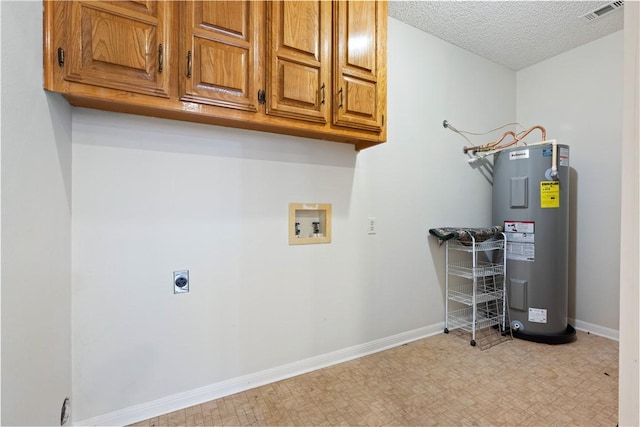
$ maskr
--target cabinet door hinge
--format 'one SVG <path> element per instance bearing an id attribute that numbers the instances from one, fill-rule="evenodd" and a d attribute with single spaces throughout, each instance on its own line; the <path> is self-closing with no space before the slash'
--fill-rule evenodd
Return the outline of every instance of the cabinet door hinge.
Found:
<path id="1" fill-rule="evenodd" d="M 264 90 L 258 90 L 258 100 L 259 104 L 265 104 L 266 102 L 266 94 Z"/>
<path id="2" fill-rule="evenodd" d="M 65 55 L 64 51 L 60 46 L 57 50 L 57 60 L 58 64 L 60 67 L 64 66 Z"/>
<path id="3" fill-rule="evenodd" d="M 386 115 L 382 114 L 382 126 L 384 126 L 385 122 L 385 116 Z"/>

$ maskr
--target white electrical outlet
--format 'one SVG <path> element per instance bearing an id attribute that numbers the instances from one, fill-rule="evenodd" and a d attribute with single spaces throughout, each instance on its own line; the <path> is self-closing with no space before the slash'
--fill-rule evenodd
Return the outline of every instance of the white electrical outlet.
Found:
<path id="1" fill-rule="evenodd" d="M 367 231 L 369 235 L 375 235 L 377 231 L 377 222 L 375 217 L 369 217 L 367 223 Z"/>

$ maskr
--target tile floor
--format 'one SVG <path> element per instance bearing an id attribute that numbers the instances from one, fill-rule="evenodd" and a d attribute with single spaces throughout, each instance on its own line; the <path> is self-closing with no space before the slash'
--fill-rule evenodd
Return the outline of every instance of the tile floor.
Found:
<path id="1" fill-rule="evenodd" d="M 615 426 L 617 422 L 618 342 L 579 331 L 575 342 L 555 346 L 517 340 L 496 343 L 479 338 L 477 347 L 470 347 L 468 334 L 454 332 L 447 335 L 441 334 L 358 359 L 140 422 L 135 426 L 321 426 L 462 426 Z"/>

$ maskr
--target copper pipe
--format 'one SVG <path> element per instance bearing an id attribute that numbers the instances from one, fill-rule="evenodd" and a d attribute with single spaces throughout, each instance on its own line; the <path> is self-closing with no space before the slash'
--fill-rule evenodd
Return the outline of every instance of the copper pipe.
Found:
<path id="1" fill-rule="evenodd" d="M 508 146 L 512 145 L 513 141 L 515 141 L 516 135 L 513 131 L 507 131 L 496 141 L 483 145 L 479 151 L 490 151 L 495 148 L 509 135 L 513 137 L 514 139 L 509 144 L 505 145 Z"/>
<path id="2" fill-rule="evenodd" d="M 493 149 L 509 135 L 516 139 L 516 134 L 512 131 L 507 131 L 496 141 L 495 141 L 479 146 L 463 147 L 463 151 L 465 154 L 469 151 L 472 151 L 473 155 L 475 152 L 490 151 Z"/>
<path id="3" fill-rule="evenodd" d="M 497 141 L 486 144 L 481 147 L 483 147 L 492 148 L 496 146 L 501 142 L 509 135 L 511 135 L 514 139 L 516 136 L 516 134 L 512 131 L 508 131 L 504 133 Z"/>
<path id="4" fill-rule="evenodd" d="M 542 141 L 546 141 L 546 132 L 545 128 L 539 125 L 535 125 L 530 128 L 526 131 L 521 136 L 517 136 L 515 139 L 518 141 L 522 140 L 525 137 L 534 130 L 537 129 L 541 130 L 542 136 Z"/>
<path id="5" fill-rule="evenodd" d="M 541 131 L 542 135 L 542 141 L 546 141 L 546 132 L 545 128 L 539 125 L 535 125 L 518 135 L 511 131 L 505 132 L 497 141 L 488 143 L 480 146 L 463 147 L 463 151 L 465 154 L 470 151 L 474 154 L 477 152 L 483 152 L 490 151 L 498 149 L 503 149 L 515 145 L 528 135 L 533 131 L 537 129 Z M 499 145 L 504 139 L 507 135 L 511 135 L 513 138 L 513 140 L 501 146 Z"/>

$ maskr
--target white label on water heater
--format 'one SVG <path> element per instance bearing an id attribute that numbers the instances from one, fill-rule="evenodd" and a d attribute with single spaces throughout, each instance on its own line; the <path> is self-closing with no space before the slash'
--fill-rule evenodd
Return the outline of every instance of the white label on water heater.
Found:
<path id="1" fill-rule="evenodd" d="M 569 165 L 569 149 L 567 148 L 560 148 L 559 151 L 559 166 L 564 166 L 568 167 Z"/>
<path id="2" fill-rule="evenodd" d="M 529 158 L 529 149 L 527 149 L 523 150 L 511 151 L 509 154 L 509 160 L 525 159 Z"/>
<path id="3" fill-rule="evenodd" d="M 535 230 L 535 222 L 531 221 L 504 221 L 504 231 L 507 233 L 522 233 L 533 234 Z"/>
<path id="4" fill-rule="evenodd" d="M 547 309 L 533 308 L 529 308 L 528 316 L 528 320 L 529 322 L 538 323 L 547 323 Z"/>
<path id="5" fill-rule="evenodd" d="M 532 233 L 508 233 L 508 242 L 527 243 L 535 243 L 535 235 Z"/>
<path id="6" fill-rule="evenodd" d="M 531 262 L 535 261 L 535 222 L 531 221 L 504 221 L 504 229 L 507 239 L 506 252 L 506 256 L 508 260 L 526 261 Z"/>
<path id="7" fill-rule="evenodd" d="M 533 243 L 529 243 L 507 242 L 507 253 L 506 255 L 508 260 L 528 261 L 533 262 L 535 259 L 535 246 Z"/>

